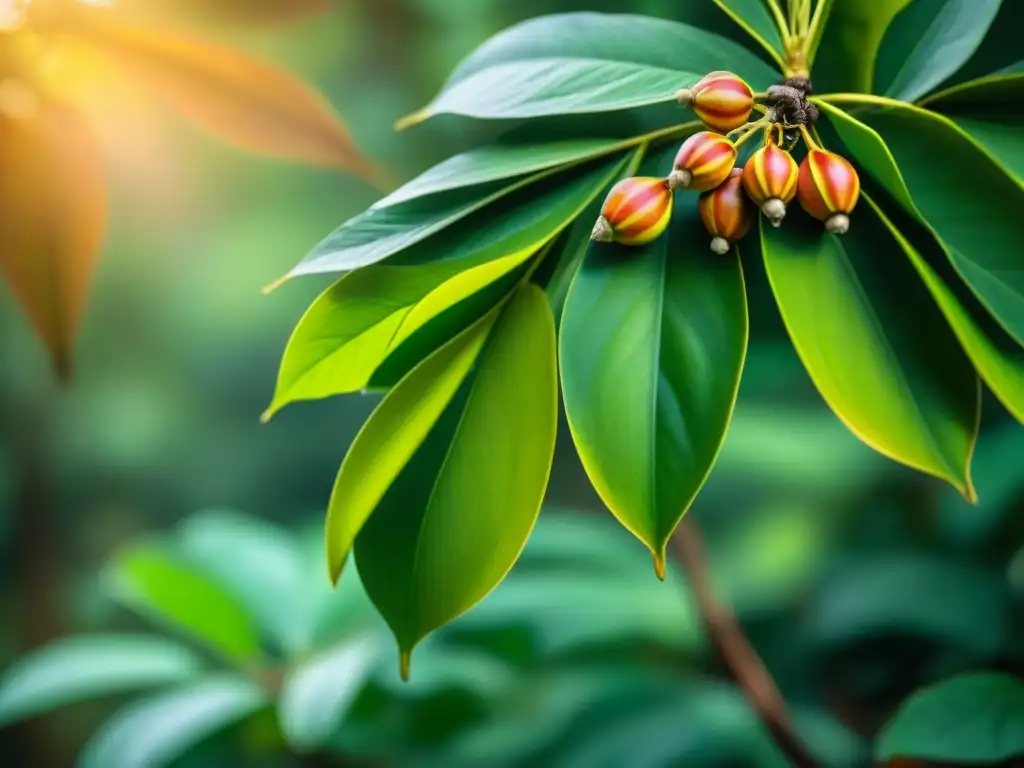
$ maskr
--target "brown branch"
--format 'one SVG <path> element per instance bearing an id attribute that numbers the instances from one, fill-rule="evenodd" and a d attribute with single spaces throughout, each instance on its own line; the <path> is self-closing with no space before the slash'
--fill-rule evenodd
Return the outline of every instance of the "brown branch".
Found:
<path id="1" fill-rule="evenodd" d="M 685 517 L 672 540 L 679 563 L 685 574 L 710 638 L 737 683 L 743 690 L 751 705 L 776 744 L 795 767 L 802 768 L 821 768 L 822 764 L 815 759 L 791 722 L 785 702 L 773 679 L 744 633 L 732 609 L 716 598 L 706 561 L 701 536 L 692 517 Z"/>

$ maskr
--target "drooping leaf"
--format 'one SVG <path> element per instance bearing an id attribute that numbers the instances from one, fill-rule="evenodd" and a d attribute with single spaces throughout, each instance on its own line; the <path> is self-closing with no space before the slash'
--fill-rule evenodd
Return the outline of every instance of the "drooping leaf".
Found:
<path id="1" fill-rule="evenodd" d="M 294 539 L 282 529 L 257 519 L 228 510 L 210 510 L 190 517 L 180 525 L 177 538 L 182 554 L 232 595 L 257 622 L 263 634 L 288 653 L 296 653 L 308 647 L 312 627 L 314 606 L 309 594 L 308 583 L 309 569 L 304 561 L 304 555 Z"/>
<path id="2" fill-rule="evenodd" d="M 791 211 L 782 227 L 761 226 L 765 266 L 781 315 L 800 358 L 826 403 L 861 440 L 890 458 L 951 482 L 965 497 L 974 498 L 968 469 L 978 427 L 980 405 L 977 378 L 953 335 L 946 330 L 943 318 L 876 210 L 867 202 L 857 208 L 850 231 L 841 236 L 824 233 L 821 224 L 797 210 Z"/>
<path id="3" fill-rule="evenodd" d="M 1021 132 L 1024 128 L 1024 109 L 1021 105 L 1024 98 L 1024 73 L 991 76 L 957 85 L 922 102 L 930 109 L 944 114 L 995 158 L 1019 183 L 1024 184 L 1024 144 L 1021 140 Z"/>
<path id="4" fill-rule="evenodd" d="M 697 215 L 695 195 L 677 196 L 670 231 L 648 246 L 630 247 L 611 244 L 591 244 L 566 299 L 560 334 L 561 381 L 566 413 L 580 458 L 595 488 L 612 513 L 651 550 L 658 572 L 663 571 L 666 543 L 709 473 L 723 441 L 734 404 L 747 343 L 747 308 L 738 256 L 714 257 L 709 250 L 707 233 Z M 671 158 L 659 152 L 642 166 L 642 174 L 655 173 Z"/>
<path id="5" fill-rule="evenodd" d="M 77 3 L 73 31 L 123 77 L 128 79 L 144 92 L 159 97 L 188 118 L 239 147 L 285 159 L 335 167 L 379 183 L 382 174 L 356 147 L 349 133 L 321 93 L 284 70 L 233 49 L 195 38 L 182 36 L 168 29 L 137 26 L 119 21 L 113 11 Z"/>
<path id="6" fill-rule="evenodd" d="M 234 596 L 182 559 L 174 556 L 165 548 L 141 543 L 122 552 L 109 564 L 105 575 L 112 595 L 123 604 L 144 616 L 191 636 L 232 660 L 251 662 L 259 657 L 261 641 L 251 616 Z"/>
<path id="7" fill-rule="evenodd" d="M 914 101 L 938 86 L 957 71 L 975 52 L 996 16 L 1003 0 L 914 0 L 895 17 L 885 33 L 878 51 L 875 76 L 875 91 L 897 99 Z"/>
<path id="8" fill-rule="evenodd" d="M 769 11 L 763 0 L 713 0 L 731 19 L 739 25 L 782 67 L 785 63 L 784 54 L 785 50 L 778 26 Z"/>
<path id="9" fill-rule="evenodd" d="M 180 682 L 191 678 L 201 671 L 201 663 L 190 651 L 177 643 L 157 637 L 110 635 L 71 637 L 54 642 L 18 660 L 6 669 L 0 679 L 0 727 L 65 706 L 93 698 Z"/>
<path id="10" fill-rule="evenodd" d="M 1017 257 L 1017 215 L 1024 205 L 1024 188 L 948 118 L 910 105 L 886 100 L 883 108 L 834 121 L 837 132 L 859 162 L 891 193 L 936 234 L 947 250 L 954 267 L 997 320 L 1019 341 L 1024 340 L 1024 266 Z M 873 130 L 883 140 L 881 144 L 865 134 L 864 125 Z"/>
<path id="11" fill-rule="evenodd" d="M 491 258 L 501 255 L 503 238 L 550 215 L 536 201 L 551 193 L 558 201 L 587 174 L 609 172 L 610 165 L 622 162 L 620 158 L 596 159 L 577 167 L 551 167 L 508 183 L 497 181 L 478 186 L 448 190 L 424 197 L 417 195 L 405 201 L 382 207 L 374 206 L 345 223 L 320 243 L 289 272 L 288 276 L 342 272 L 371 265 L 390 257 L 393 263 L 412 264 L 459 258 L 498 244 L 498 252 L 491 252 Z M 430 237 L 447 228 L 453 228 L 442 236 Z M 515 251 L 534 241 L 526 239 Z"/>
<path id="12" fill-rule="evenodd" d="M 380 651 L 379 636 L 363 635 L 346 640 L 289 672 L 285 679 L 278 703 L 278 719 L 288 742 L 296 751 L 303 752 L 315 749 L 325 744 L 335 733 L 348 708 L 372 672 Z"/>
<path id="13" fill-rule="evenodd" d="M 640 16 L 622 14 L 568 13 L 532 19 L 509 28 L 484 43 L 456 68 L 433 103 L 403 121 L 402 125 L 414 124 L 442 111 L 484 117 L 519 117 L 612 110 L 672 100 L 676 91 L 714 69 L 730 69 L 761 91 L 778 77 L 769 66 L 734 42 L 688 25 Z"/>
<path id="14" fill-rule="evenodd" d="M 500 582 L 519 555 L 539 512 L 553 457 L 557 417 L 557 384 L 554 323 L 543 290 L 526 283 L 499 312 L 473 370 L 416 453 L 388 489 L 356 540 L 355 553 L 367 592 L 395 634 L 407 672 L 408 657 L 416 643 L 428 633 L 469 609 Z"/>
<path id="15" fill-rule="evenodd" d="M 437 245 L 438 261 L 400 266 L 373 265 L 348 274 L 318 298 L 301 319 L 285 350 L 274 398 L 266 417 L 290 402 L 324 397 L 365 388 L 383 361 L 432 320 L 467 298 L 515 271 L 563 228 L 568 225 L 617 174 L 623 160 L 618 158 L 595 166 L 540 190 L 526 189 L 489 217 L 482 214 L 444 234 L 445 243 Z"/>
<path id="16" fill-rule="evenodd" d="M 956 275 L 945 276 L 935 268 L 940 259 L 951 260 L 951 256 L 941 242 L 931 233 L 911 241 L 883 215 L 882 219 L 901 246 L 924 281 L 980 376 L 999 399 L 1018 420 L 1024 422 L 1024 349 L 990 318 L 986 310 Z M 833 123 L 847 146 L 876 176 L 908 211 L 910 215 L 915 215 L 916 208 L 889 150 L 876 132 L 833 105 L 822 103 L 823 110 Z M 924 248 L 934 254 L 930 260 Z"/>
<path id="17" fill-rule="evenodd" d="M 918 691 L 906 700 L 882 732 L 876 750 L 876 757 L 882 761 L 900 756 L 946 763 L 995 764 L 1024 755 L 1024 682 L 1010 675 L 991 672 L 978 672 L 958 676 Z"/>
<path id="18" fill-rule="evenodd" d="M 818 93 L 854 91 L 852 92 L 871 92 L 874 79 L 876 57 L 885 32 L 895 17 L 913 0 L 874 0 L 868 3 L 861 0 L 834 0 L 820 44 L 823 53 L 815 58 L 811 76 Z"/>
<path id="19" fill-rule="evenodd" d="M 205 678 L 175 691 L 151 697 L 123 708 L 97 731 L 82 752 L 78 764 L 83 768 L 163 768 L 207 738 L 239 722 L 268 705 L 268 696 L 259 686 L 243 678 L 224 674 Z"/>
<path id="20" fill-rule="evenodd" d="M 0 272 L 48 349 L 56 370 L 60 376 L 70 375 L 74 340 L 104 234 L 107 211 L 107 196 L 102 156 L 88 126 L 67 108 L 40 100 L 32 111 L 20 116 L 0 115 Z"/>

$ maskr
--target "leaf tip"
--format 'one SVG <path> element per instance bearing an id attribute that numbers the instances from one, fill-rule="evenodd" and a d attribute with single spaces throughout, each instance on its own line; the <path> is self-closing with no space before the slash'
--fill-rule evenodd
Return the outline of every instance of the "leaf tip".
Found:
<path id="1" fill-rule="evenodd" d="M 289 280 L 291 279 L 291 274 L 289 273 L 275 280 L 261 289 L 261 293 L 264 295 L 268 295 L 274 291 Z"/>
<path id="2" fill-rule="evenodd" d="M 273 405 L 269 407 L 260 415 L 259 420 L 261 424 L 267 424 L 271 419 L 276 412 Z"/>
<path id="3" fill-rule="evenodd" d="M 664 548 L 660 553 L 652 551 L 652 555 L 655 573 L 657 577 L 660 581 L 664 581 L 666 576 L 666 554 L 665 556 Z"/>
<path id="4" fill-rule="evenodd" d="M 405 130 L 425 120 L 430 115 L 426 107 L 396 120 L 394 124 L 394 130 L 400 132 Z"/>
<path id="5" fill-rule="evenodd" d="M 411 652 L 406 650 L 401 650 L 399 656 L 399 670 L 401 678 L 403 682 L 408 682 L 410 678 L 411 658 Z"/>

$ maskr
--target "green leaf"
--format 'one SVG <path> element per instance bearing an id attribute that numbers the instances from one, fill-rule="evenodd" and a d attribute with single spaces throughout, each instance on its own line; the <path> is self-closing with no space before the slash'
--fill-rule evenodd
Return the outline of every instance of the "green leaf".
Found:
<path id="1" fill-rule="evenodd" d="M 221 675 L 206 678 L 179 690 L 151 697 L 123 708 L 96 733 L 84 749 L 78 764 L 82 768 L 163 768 L 209 737 L 239 722 L 267 705 L 267 696 L 258 686 L 240 677 Z"/>
<path id="2" fill-rule="evenodd" d="M 785 66 L 784 54 L 785 50 L 779 28 L 769 12 L 763 0 L 713 0 L 717 5 L 755 40 L 760 44 L 781 67 Z"/>
<path id="3" fill-rule="evenodd" d="M 571 13 L 541 17 L 515 25 L 488 40 L 458 66 L 432 104 L 401 121 L 402 126 L 413 124 L 443 111 L 485 117 L 533 116 L 619 109 L 672 100 L 676 91 L 715 69 L 729 69 L 744 78 L 757 90 L 762 90 L 779 77 L 771 68 L 744 48 L 727 39 L 687 25 L 648 17 L 623 14 Z"/>
<path id="4" fill-rule="evenodd" d="M 961 84 L 941 92 L 922 102 L 930 109 L 950 117 L 960 129 L 964 131 L 998 161 L 1020 183 L 1024 184 L 1024 142 L 1021 137 L 1024 126 L 1024 110 L 1020 107 L 1024 96 L 1024 73 L 1009 75 L 998 75 Z"/>
<path id="5" fill-rule="evenodd" d="M 499 310 L 494 310 L 416 366 L 380 403 L 359 432 L 345 457 L 335 481 L 328 509 L 325 535 L 329 575 L 332 581 L 337 581 L 353 544 L 364 525 L 396 479 L 422 445 L 454 398 L 476 361 L 499 314 Z"/>
<path id="6" fill-rule="evenodd" d="M 969 498 L 973 498 L 968 466 L 977 434 L 980 405 L 977 379 L 972 368 L 919 279 L 870 202 L 858 207 L 849 233 L 839 236 L 825 233 L 820 223 L 798 211 L 791 211 L 783 227 L 761 226 L 762 246 L 767 272 L 783 319 L 804 366 L 831 410 L 866 444 L 897 461 L 948 481 Z"/>
<path id="7" fill-rule="evenodd" d="M 978 373 L 997 397 L 1018 420 L 1024 422 L 1024 350 L 1001 328 L 994 323 L 976 297 L 964 288 L 957 276 L 945 277 L 932 266 L 941 259 L 951 261 L 953 257 L 930 229 L 929 236 L 920 238 L 913 243 L 879 211 L 882 219 L 907 255 L 930 291 Z M 823 102 L 822 108 L 857 159 L 871 170 L 882 183 L 911 214 L 923 219 L 917 209 L 886 145 L 875 131 L 834 106 Z M 921 252 L 925 247 L 935 255 L 930 260 Z"/>
<path id="8" fill-rule="evenodd" d="M 817 90 L 822 93 L 847 91 L 870 92 L 874 81 L 875 63 L 883 36 L 895 17 L 909 4 L 912 0 L 834 0 L 819 47 L 828 53 L 816 57 L 811 74 Z"/>
<path id="9" fill-rule="evenodd" d="M 915 0 L 894 18 L 883 38 L 878 52 L 875 77 L 876 91 L 897 99 L 913 101 L 924 95 L 953 75 L 976 51 L 999 10 L 1002 0 Z"/>
<path id="10" fill-rule="evenodd" d="M 707 233 L 699 219 L 694 195 L 677 196 L 670 231 L 648 246 L 636 247 L 592 243 L 566 299 L 560 330 L 561 381 L 566 413 L 580 458 L 595 488 L 612 513 L 651 550 L 658 573 L 664 572 L 665 544 L 707 477 L 721 447 L 734 405 L 747 343 L 747 312 L 742 274 L 736 253 L 723 258 L 711 255 Z M 654 173 L 672 160 L 665 153 L 646 161 L 643 173 Z"/>
<path id="11" fill-rule="evenodd" d="M 537 517 L 551 467 L 557 422 L 557 384 L 554 323 L 544 293 L 537 286 L 525 284 L 501 311 L 479 355 L 476 366 L 419 449 L 388 490 L 359 535 L 354 549 L 366 590 L 396 636 L 406 672 L 410 651 L 423 636 L 469 609 L 500 582 L 516 560 Z"/>
<path id="12" fill-rule="evenodd" d="M 164 548 L 143 544 L 130 548 L 116 556 L 107 569 L 106 574 L 112 595 L 123 604 L 140 614 L 186 633 L 232 660 L 251 662 L 260 656 L 260 639 L 253 621 L 243 605 L 229 592 L 183 560 L 172 555 Z"/>
<path id="13" fill-rule="evenodd" d="M 282 529 L 252 517 L 228 510 L 212 510 L 191 516 L 178 527 L 178 541 L 183 554 L 233 595 L 249 616 L 255 619 L 263 633 L 289 654 L 298 653 L 308 646 L 312 630 L 314 606 L 308 591 L 308 572 L 303 553 L 292 536 Z"/>
<path id="14" fill-rule="evenodd" d="M 879 104 L 884 108 L 857 115 L 860 126 L 849 116 L 834 122 L 837 132 L 859 161 L 918 219 L 928 226 L 945 245 L 953 265 L 989 311 L 1018 342 L 1024 340 L 1024 266 L 1017 257 L 1017 218 L 1024 205 L 1024 188 L 949 119 L 935 113 L 895 101 L 870 99 L 870 104 Z M 864 125 L 877 132 L 881 142 L 865 136 Z"/>
<path id="15" fill-rule="evenodd" d="M 895 716 L 883 730 L 876 749 L 876 755 L 879 760 L 904 757 L 953 763 L 976 763 L 993 764 L 1024 755 L 1024 682 L 1010 675 L 984 672 L 977 672 L 958 676 L 918 691 L 903 703 Z"/>
<path id="16" fill-rule="evenodd" d="M 373 671 L 380 647 L 377 635 L 363 635 L 351 639 L 328 650 L 288 673 L 285 679 L 278 703 L 278 716 L 281 728 L 289 744 L 300 753 L 312 750 L 325 744 L 335 733 L 347 710 Z"/>
<path id="17" fill-rule="evenodd" d="M 68 638 L 56 641 L 14 662 L 0 677 L 0 727 L 78 702 L 98 697 L 184 681 L 199 673 L 202 665 L 191 652 L 176 643 L 159 637 L 99 635 Z"/>
<path id="18" fill-rule="evenodd" d="M 1019 44 L 1019 31 L 1024 25 L 1024 4 L 1010 0 L 1005 0 L 1001 5 L 995 20 L 990 26 L 987 34 L 976 52 L 955 74 L 949 82 L 963 82 L 999 73 L 1020 72 L 1024 66 L 1024 59 Z"/>
<path id="19" fill-rule="evenodd" d="M 588 166 L 538 190 L 529 189 L 511 198 L 508 205 L 488 216 L 482 214 L 444 234 L 445 243 L 435 262 L 397 266 L 386 264 L 369 266 L 346 275 L 318 298 L 300 320 L 285 350 L 274 398 L 264 420 L 290 402 L 319 398 L 364 389 L 385 360 L 426 324 L 460 302 L 516 270 L 571 221 L 618 175 L 626 159 L 620 157 Z"/>

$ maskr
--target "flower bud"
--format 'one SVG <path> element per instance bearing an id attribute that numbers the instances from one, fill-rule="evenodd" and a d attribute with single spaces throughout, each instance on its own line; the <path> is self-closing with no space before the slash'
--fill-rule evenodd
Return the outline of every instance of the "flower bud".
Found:
<path id="1" fill-rule="evenodd" d="M 731 244 L 741 239 L 749 230 L 756 216 L 756 210 L 743 189 L 742 169 L 734 169 L 727 180 L 715 189 L 706 192 L 701 195 L 698 202 L 699 213 L 708 231 L 712 235 L 711 250 L 717 254 L 723 255 L 729 251 Z"/>
<path id="2" fill-rule="evenodd" d="M 786 214 L 786 204 L 792 200 L 796 193 L 799 173 L 797 164 L 789 154 L 775 145 L 774 141 L 770 140 L 767 144 L 753 153 L 744 167 L 742 177 L 744 186 L 748 194 L 757 206 L 762 210 L 773 226 L 778 227 Z"/>
<path id="3" fill-rule="evenodd" d="M 601 213 L 592 230 L 591 240 L 602 242 L 616 242 L 628 245 L 644 245 L 658 238 L 667 228 L 672 213 L 673 197 L 666 180 L 652 177 L 631 177 L 618 182 L 610 191 L 602 207 Z"/>
<path id="4" fill-rule="evenodd" d="M 674 168 L 668 179 L 670 189 L 675 190 L 685 188 L 697 191 L 705 191 L 715 188 L 728 177 L 736 162 L 737 150 L 733 142 L 726 136 L 708 131 L 701 131 L 690 136 L 681 146 L 674 161 Z"/>
<path id="5" fill-rule="evenodd" d="M 692 87 L 680 90 L 676 95 L 677 100 L 681 105 L 690 107 L 708 128 L 725 134 L 746 124 L 753 109 L 754 103 L 752 90 L 741 78 L 731 72 L 716 71 L 708 74 Z"/>
<path id="6" fill-rule="evenodd" d="M 805 211 L 815 218 L 825 222 L 826 230 L 838 234 L 845 233 L 849 227 L 849 215 L 857 204 L 860 191 L 859 177 L 851 164 L 842 156 L 825 150 L 811 148 L 800 166 L 797 192 L 798 200 Z"/>

